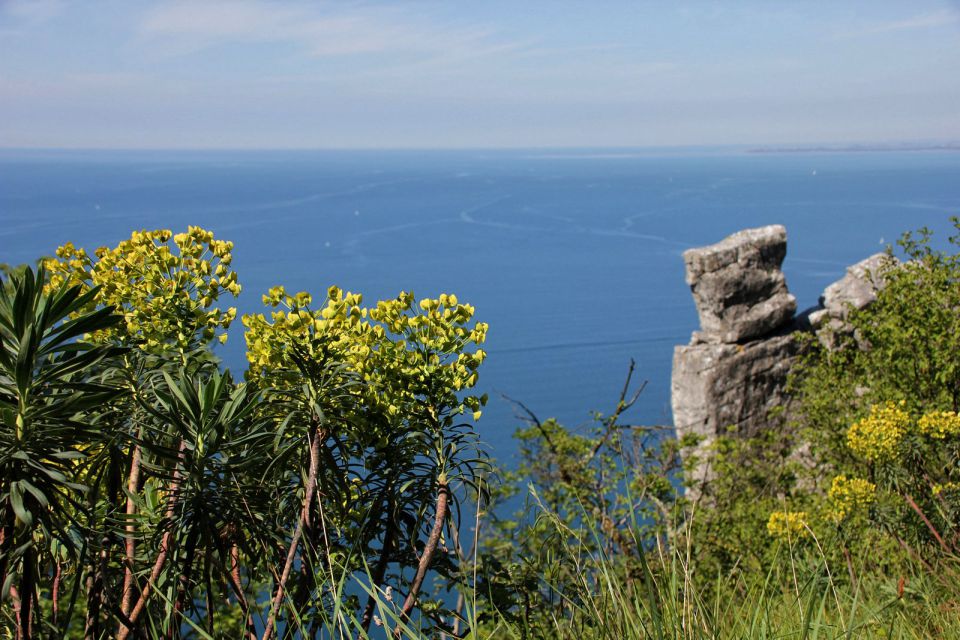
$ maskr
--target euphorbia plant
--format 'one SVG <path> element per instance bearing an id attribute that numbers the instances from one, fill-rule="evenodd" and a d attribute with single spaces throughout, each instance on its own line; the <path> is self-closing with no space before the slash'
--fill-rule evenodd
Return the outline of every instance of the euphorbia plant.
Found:
<path id="1" fill-rule="evenodd" d="M 363 309 L 361 296 L 332 287 L 322 308 L 313 310 L 309 294 L 288 295 L 281 286 L 264 295 L 264 302 L 277 309 L 268 320 L 265 315 L 245 316 L 250 374 L 263 385 L 280 422 L 285 451 L 300 452 L 282 456 L 293 463 L 287 472 L 297 486 L 300 503 L 264 636 L 268 638 L 286 592 L 301 592 L 298 602 L 320 601 L 313 596 L 345 574 L 370 574 L 374 589 L 388 580 L 391 569 L 397 582 L 407 586 L 407 595 L 398 612 L 406 620 L 415 606 L 428 568 L 451 567 L 451 562 L 436 564 L 442 529 L 451 522 L 453 487 L 471 483 L 483 463 L 476 446 L 475 435 L 462 416 L 478 419 L 486 398 L 462 394 L 475 386 L 487 327 L 482 323 L 472 323 L 473 308 L 448 295 L 416 302 L 411 293 Z M 319 562 L 313 574 L 296 577 L 297 588 L 290 588 L 292 566 L 313 567 Z M 361 615 L 361 625 L 367 629 L 373 617 L 372 599 Z M 311 555 L 315 549 L 323 550 L 319 558 Z"/>

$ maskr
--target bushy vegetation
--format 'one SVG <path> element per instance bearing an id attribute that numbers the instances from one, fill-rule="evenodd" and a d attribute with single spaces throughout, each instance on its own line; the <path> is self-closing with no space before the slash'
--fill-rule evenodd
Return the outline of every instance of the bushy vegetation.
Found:
<path id="1" fill-rule="evenodd" d="M 68 244 L 38 267 L 10 270 L 0 288 L 0 618 L 10 638 L 253 638 L 376 637 L 607 638 L 960 637 L 957 584 L 960 504 L 960 256 L 931 248 L 929 232 L 904 235 L 901 261 L 889 260 L 874 277 L 884 283 L 873 306 L 849 313 L 847 324 L 823 342 L 812 335 L 792 383 L 796 402 L 770 418 L 771 427 L 754 439 L 720 437 L 711 447 L 711 481 L 693 497 L 684 493 L 686 473 L 699 461 L 680 455 L 698 443 L 673 440 L 670 429 L 627 422 L 638 393 L 633 364 L 611 411 L 574 430 L 516 404 L 526 423 L 517 433 L 521 463 L 513 470 L 497 470 L 484 455 L 473 430 L 487 398 L 475 395 L 487 326 L 474 320 L 474 309 L 450 294 L 417 301 L 409 292 L 367 307 L 360 295 L 331 287 L 321 300 L 277 286 L 263 295 L 264 312 L 242 317 L 249 365 L 241 380 L 221 367 L 212 351 L 238 314 L 222 303 L 241 292 L 229 243 L 193 226 L 184 233 L 143 230 L 117 246 L 89 253 Z"/>
<path id="2" fill-rule="evenodd" d="M 68 244 L 36 271 L 26 267 L 8 277 L 0 294 L 0 409 L 2 416 L 0 467 L 0 570 L 7 627 L 16 637 L 177 637 L 184 635 L 263 638 L 365 630 L 380 616 L 378 590 L 391 584 L 402 600 L 394 612 L 394 627 L 413 625 L 425 632 L 439 625 L 445 600 L 437 599 L 427 572 L 446 578 L 454 588 L 464 580 L 455 555 L 440 550 L 469 486 L 482 491 L 478 479 L 485 469 L 470 422 L 478 418 L 485 399 L 468 393 L 476 385 L 487 325 L 472 321 L 473 308 L 448 295 L 416 302 L 410 293 L 364 308 L 361 296 L 331 288 L 318 308 L 307 293 L 289 295 L 279 286 L 263 296 L 270 313 L 244 316 L 250 366 L 242 383 L 219 368 L 210 348 L 237 315 L 216 305 L 220 299 L 240 293 L 237 277 L 230 267 L 232 245 L 197 227 L 184 233 L 138 232 L 114 249 L 98 249 L 93 256 Z"/>
<path id="3" fill-rule="evenodd" d="M 733 435 L 717 438 L 710 448 L 710 482 L 687 497 L 682 488 L 685 472 L 698 462 L 688 456 L 685 467 L 677 453 L 697 443 L 674 441 L 648 427 L 619 424 L 626 397 L 591 431 L 567 429 L 550 420 L 536 420 L 519 432 L 523 461 L 518 475 L 528 481 L 536 502 L 487 538 L 490 545 L 485 573 L 495 621 L 509 620 L 532 637 L 607 637 L 769 637 L 817 635 L 832 637 L 950 637 L 958 632 L 949 617 L 958 602 L 957 577 L 960 429 L 957 406 L 960 329 L 960 255 L 932 249 L 928 230 L 901 238 L 899 260 L 893 251 L 872 279 L 880 285 L 875 303 L 859 312 L 849 308 L 845 323 L 824 336 L 809 335 L 791 384 L 796 401 L 769 416 L 769 428 L 750 440 Z M 674 611 L 672 622 L 656 627 L 664 611 Z M 743 623 L 764 618 L 764 629 Z M 960 233 L 948 241 L 960 247 Z"/>

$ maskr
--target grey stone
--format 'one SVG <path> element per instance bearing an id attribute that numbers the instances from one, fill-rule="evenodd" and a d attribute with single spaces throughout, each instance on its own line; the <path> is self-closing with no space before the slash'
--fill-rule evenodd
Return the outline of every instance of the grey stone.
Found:
<path id="1" fill-rule="evenodd" d="M 876 300 L 878 290 L 883 286 L 882 271 L 899 262 L 895 258 L 879 252 L 849 267 L 843 277 L 826 288 L 820 298 L 820 308 L 812 312 L 809 317 L 810 323 L 822 344 L 831 350 L 840 344 L 842 337 L 852 335 L 854 331 L 848 322 L 850 311 L 864 309 Z"/>
<path id="2" fill-rule="evenodd" d="M 848 268 L 844 277 L 828 286 L 821 297 L 820 302 L 824 312 L 817 318 L 822 321 L 828 317 L 844 320 L 848 317 L 850 309 L 861 310 L 876 300 L 877 292 L 882 286 L 882 270 L 892 261 L 897 260 L 883 253 L 877 253 Z M 814 326 L 818 326 L 816 321 L 811 319 Z"/>
<path id="3" fill-rule="evenodd" d="M 799 352 L 800 344 L 795 338 L 795 333 L 790 331 L 742 344 L 716 343 L 702 343 L 675 347 L 671 385 L 671 401 L 677 437 L 693 434 L 699 437 L 701 443 L 696 450 L 684 452 L 702 457 L 716 436 L 728 433 L 741 437 L 751 437 L 769 426 L 771 410 L 786 405 L 788 398 L 785 389 L 786 378 Z M 702 466 L 695 476 L 705 480 L 706 467 Z"/>
<path id="4" fill-rule="evenodd" d="M 683 255 L 686 265 L 686 281 L 690 285 L 700 320 L 703 342 L 735 343 L 767 334 L 789 322 L 796 309 L 796 300 L 788 291 L 780 266 L 786 254 L 786 230 L 780 224 L 737 232 L 715 245 L 687 250 Z"/>
<path id="5" fill-rule="evenodd" d="M 781 225 L 741 231 L 714 245 L 685 251 L 686 275 L 700 316 L 701 330 L 694 332 L 689 345 L 675 347 L 671 385 L 671 403 L 678 437 L 695 433 L 702 443 L 693 451 L 685 450 L 684 456 L 696 455 L 700 461 L 693 478 L 705 481 L 709 478 L 709 445 L 722 433 L 748 438 L 781 423 L 771 418 L 774 409 L 780 409 L 782 418 L 789 414 L 790 399 L 786 391 L 787 377 L 803 346 L 802 334 L 814 331 L 828 348 L 836 346 L 836 337 L 852 330 L 847 322 L 850 309 L 862 309 L 872 303 L 883 284 L 881 275 L 890 257 L 878 253 L 850 267 L 844 277 L 827 287 L 817 308 L 808 309 L 794 319 L 796 301 L 789 293 L 780 267 L 786 253 L 786 231 Z M 693 486 L 691 496 L 700 494 Z"/>

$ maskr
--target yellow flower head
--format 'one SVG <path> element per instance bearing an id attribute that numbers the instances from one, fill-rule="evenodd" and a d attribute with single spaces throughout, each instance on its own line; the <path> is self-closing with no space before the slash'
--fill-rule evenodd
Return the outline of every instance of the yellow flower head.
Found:
<path id="1" fill-rule="evenodd" d="M 907 431 L 910 421 L 910 416 L 903 408 L 904 403 L 888 403 L 871 407 L 870 414 L 850 427 L 847 434 L 847 444 L 854 453 L 871 462 L 882 462 L 896 458 L 900 444 Z"/>
<path id="2" fill-rule="evenodd" d="M 478 420 L 487 397 L 458 393 L 476 387 L 479 369 L 487 354 L 477 347 L 485 335 L 487 327 L 480 323 L 470 324 L 472 313 L 451 294 L 442 294 L 441 299 L 425 299 L 417 303 L 411 294 L 403 292 L 393 299 L 379 301 L 372 307 L 362 307 L 363 296 L 334 286 L 329 288 L 324 306 L 311 309 L 311 297 L 304 292 L 290 297 L 281 286 L 270 289 L 263 299 L 266 306 L 286 308 L 272 312 L 269 318 L 263 314 L 244 315 L 243 319 L 250 371 L 263 376 L 280 375 L 271 383 L 284 384 L 283 373 L 298 365 L 294 362 L 304 356 L 314 359 L 334 359 L 344 366 L 340 371 L 365 384 L 352 389 L 365 395 L 361 400 L 365 406 L 382 410 L 392 420 L 404 420 L 424 406 L 440 407 L 450 415 L 462 415 L 468 408 Z"/>
<path id="3" fill-rule="evenodd" d="M 836 520 L 840 521 L 853 514 L 860 512 L 874 502 L 876 498 L 876 486 L 871 482 L 857 478 L 848 478 L 844 475 L 839 475 L 833 479 L 828 495 L 833 507 L 833 514 Z"/>
<path id="4" fill-rule="evenodd" d="M 148 351 L 159 352 L 174 348 L 187 348 L 216 338 L 223 343 L 228 328 L 232 317 L 212 306 L 222 294 L 238 295 L 241 289 L 236 274 L 228 268 L 232 243 L 214 240 L 213 233 L 197 227 L 189 227 L 188 232 L 174 235 L 168 230 L 137 230 L 114 248 L 100 247 L 94 253 L 95 259 L 69 243 L 57 249 L 57 259 L 48 260 L 45 264 L 51 274 L 49 287 L 58 287 L 66 283 L 100 288 L 92 305 L 114 306 L 124 318 L 125 323 L 88 337 L 95 341 L 118 341 L 133 343 Z"/>
<path id="5" fill-rule="evenodd" d="M 803 511 L 796 512 L 792 511 L 776 511 L 771 513 L 767 523 L 767 530 L 769 535 L 775 538 L 783 539 L 794 540 L 808 536 L 809 532 L 807 526 L 807 513 Z"/>
<path id="6" fill-rule="evenodd" d="M 919 429 L 922 434 L 933 439 L 942 440 L 960 435 L 960 418 L 955 411 L 933 411 L 922 416 L 918 422 Z"/>
<path id="7" fill-rule="evenodd" d="M 955 497 L 960 491 L 960 483 L 951 481 L 941 484 L 934 484 L 932 488 L 932 496 L 940 496 L 945 494 L 950 495 Z"/>

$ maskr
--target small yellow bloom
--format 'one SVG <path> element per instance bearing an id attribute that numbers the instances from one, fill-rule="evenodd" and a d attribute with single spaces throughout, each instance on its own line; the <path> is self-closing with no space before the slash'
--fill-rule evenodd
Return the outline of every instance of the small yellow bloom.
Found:
<path id="1" fill-rule="evenodd" d="M 833 507 L 833 514 L 836 520 L 840 521 L 851 515 L 862 511 L 875 501 L 876 486 L 871 482 L 857 478 L 848 478 L 844 475 L 839 475 L 833 479 L 828 495 Z"/>
<path id="2" fill-rule="evenodd" d="M 932 496 L 939 496 L 945 493 L 955 495 L 960 489 L 960 483 L 951 481 L 941 484 L 934 484 L 932 488 Z"/>
<path id="3" fill-rule="evenodd" d="M 796 539 L 805 537 L 809 535 L 806 521 L 807 519 L 807 513 L 803 511 L 796 512 L 790 511 L 776 511 L 771 513 L 767 523 L 767 530 L 769 535 L 776 538 L 787 539 Z"/>
<path id="4" fill-rule="evenodd" d="M 903 408 L 903 402 L 898 404 L 889 402 L 883 405 L 874 405 L 870 410 L 870 414 L 850 427 L 847 434 L 847 444 L 854 453 L 871 462 L 881 462 L 895 459 L 901 442 L 910 422 L 910 416 Z"/>
<path id="5" fill-rule="evenodd" d="M 923 434 L 933 439 L 942 440 L 960 435 L 960 418 L 955 411 L 933 411 L 922 416 L 918 422 L 919 431 Z"/>

